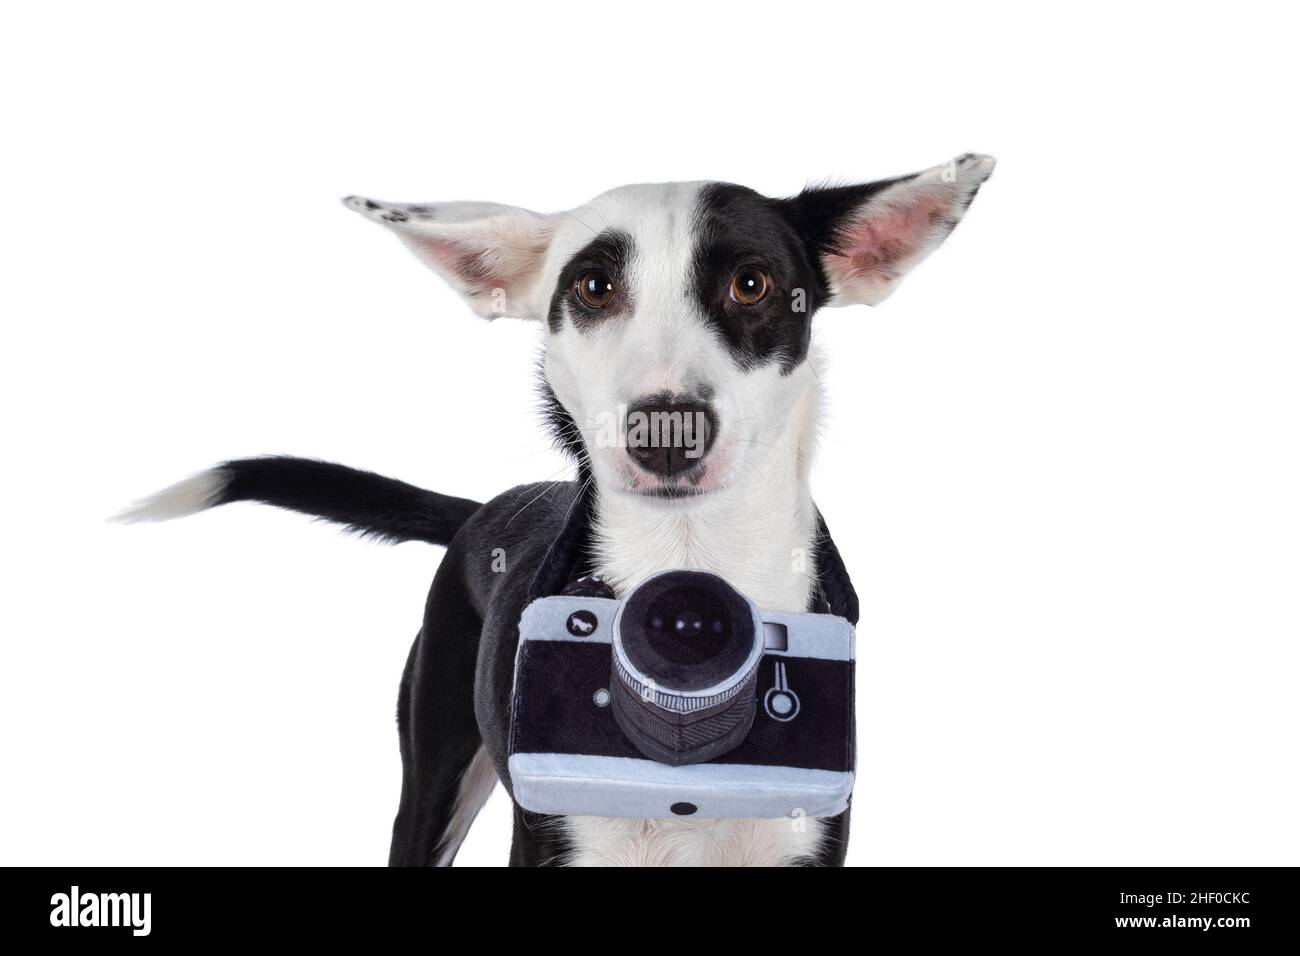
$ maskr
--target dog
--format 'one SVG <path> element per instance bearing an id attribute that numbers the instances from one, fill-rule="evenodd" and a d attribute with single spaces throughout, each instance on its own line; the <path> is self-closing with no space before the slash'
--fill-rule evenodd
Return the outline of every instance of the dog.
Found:
<path id="1" fill-rule="evenodd" d="M 773 199 L 741 186 L 712 182 L 625 185 L 568 212 L 549 214 L 484 202 L 396 204 L 349 196 L 345 205 L 387 228 L 454 288 L 478 316 L 535 319 L 545 327 L 540 383 L 550 429 L 577 464 L 577 481 L 518 486 L 482 504 L 321 461 L 277 457 L 228 461 L 142 501 L 124 516 L 130 520 L 173 518 L 234 501 L 256 501 L 293 509 L 386 541 L 422 540 L 445 548 L 400 685 L 398 717 L 404 777 L 390 850 L 390 865 L 448 866 L 498 780 L 510 790 L 506 748 L 519 620 L 538 574 L 578 512 L 587 520 L 583 567 L 616 596 L 665 568 L 714 571 L 766 609 L 804 612 L 816 604 L 819 521 L 808 487 L 821 398 L 811 324 L 821 307 L 879 304 L 956 226 L 995 166 L 991 156 L 968 154 L 915 174 L 860 184 L 811 187 L 790 198 Z M 841 865 L 847 848 L 848 815 L 806 821 L 711 819 L 638 820 L 534 815 L 516 804 L 510 863 L 521 865 Z M 686 422 L 673 441 L 624 441 L 636 416 Z"/>

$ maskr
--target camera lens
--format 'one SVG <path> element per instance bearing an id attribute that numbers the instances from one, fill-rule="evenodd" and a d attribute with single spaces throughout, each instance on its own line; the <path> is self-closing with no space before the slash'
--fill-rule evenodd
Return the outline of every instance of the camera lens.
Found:
<path id="1" fill-rule="evenodd" d="M 717 594 L 696 585 L 685 585 L 659 593 L 647 602 L 643 617 L 643 629 L 650 654 L 645 655 L 647 666 L 658 669 L 658 664 L 652 656 L 667 664 L 682 667 L 698 666 L 713 660 L 722 654 L 733 634 L 732 609 Z M 744 614 L 748 625 L 748 607 Z"/>
<path id="2" fill-rule="evenodd" d="M 646 755 L 663 762 L 679 764 L 705 761 L 736 746 L 752 725 L 755 703 L 754 683 L 762 651 L 761 620 L 754 605 L 722 579 L 706 572 L 672 571 L 650 578 L 626 598 L 616 619 L 612 686 L 615 717 L 626 735 Z"/>
<path id="3" fill-rule="evenodd" d="M 675 622 L 675 630 L 680 637 L 695 638 L 700 636 L 704 629 L 704 622 L 700 615 L 690 610 L 684 610 L 678 613 Z"/>

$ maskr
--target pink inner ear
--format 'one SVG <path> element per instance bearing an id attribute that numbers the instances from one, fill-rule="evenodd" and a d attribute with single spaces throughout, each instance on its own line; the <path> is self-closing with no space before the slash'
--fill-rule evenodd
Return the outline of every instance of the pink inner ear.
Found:
<path id="1" fill-rule="evenodd" d="M 518 236 L 504 237 L 490 231 L 480 235 L 467 235 L 452 239 L 426 235 L 408 236 L 409 240 L 429 264 L 460 288 L 463 293 L 473 298 L 494 295 L 498 288 L 508 295 L 518 294 L 520 289 L 539 268 L 544 259 L 549 236 L 540 232 L 535 236 Z"/>
<path id="2" fill-rule="evenodd" d="M 470 288 L 474 292 L 487 292 L 503 284 L 508 277 L 493 275 L 481 251 L 465 247 L 449 241 L 420 236 L 415 241 L 434 266 Z"/>
<path id="3" fill-rule="evenodd" d="M 838 251 L 828 256 L 828 265 L 840 274 L 841 281 L 862 277 L 874 277 L 886 280 L 897 276 L 896 266 L 920 252 L 928 241 L 941 226 L 951 202 L 937 197 L 928 197 L 905 206 L 891 207 L 854 222 L 842 229 L 839 235 Z"/>

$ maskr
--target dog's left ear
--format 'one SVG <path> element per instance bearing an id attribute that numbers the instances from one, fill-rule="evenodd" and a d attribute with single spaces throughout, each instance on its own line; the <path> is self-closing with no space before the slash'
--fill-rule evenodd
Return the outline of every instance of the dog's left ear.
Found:
<path id="1" fill-rule="evenodd" d="M 860 185 L 808 189 L 787 202 L 814 254 L 819 258 L 830 286 L 828 305 L 879 304 L 893 292 L 905 274 L 941 244 L 964 215 L 979 188 L 993 171 L 995 160 L 987 155 L 966 154 L 945 164 L 908 176 Z"/>
<path id="2" fill-rule="evenodd" d="M 483 202 L 461 202 L 418 204 L 391 204 L 350 195 L 343 204 L 396 232 L 413 252 L 458 291 L 476 313 L 488 319 L 503 316 L 538 319 L 545 314 L 545 306 L 539 285 L 544 261 L 554 229 L 554 217 L 515 207 Z"/>

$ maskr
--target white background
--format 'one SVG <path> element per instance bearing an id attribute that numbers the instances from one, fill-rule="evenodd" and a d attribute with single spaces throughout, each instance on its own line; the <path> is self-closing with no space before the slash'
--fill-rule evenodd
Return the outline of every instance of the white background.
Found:
<path id="1" fill-rule="evenodd" d="M 30 5 L 0 26 L 3 127 L 3 619 L 0 623 L 0 862 L 50 864 L 384 863 L 400 781 L 394 710 L 399 676 L 440 551 L 417 543 L 386 549 L 273 509 L 237 505 L 171 525 L 122 527 L 104 519 L 135 498 L 223 458 L 274 452 L 319 456 L 474 498 L 563 472 L 534 415 L 535 325 L 480 321 L 393 239 L 337 203 L 348 192 L 401 201 L 486 199 L 560 210 L 623 182 L 714 178 L 788 195 L 811 179 L 868 179 L 908 172 L 974 149 L 1001 160 L 960 229 L 884 306 L 824 312 L 814 324 L 829 353 L 829 413 L 813 487 L 861 591 L 859 762 L 850 862 L 857 864 L 1300 864 L 1296 749 L 1300 542 L 1297 363 L 1294 26 L 1235 3 L 1216 15 L 1191 6 L 1088 5 L 1072 16 L 1044 6 L 796 4 L 421 5 Z M 502 865 L 508 853 L 508 806 L 499 788 L 458 862 Z"/>

